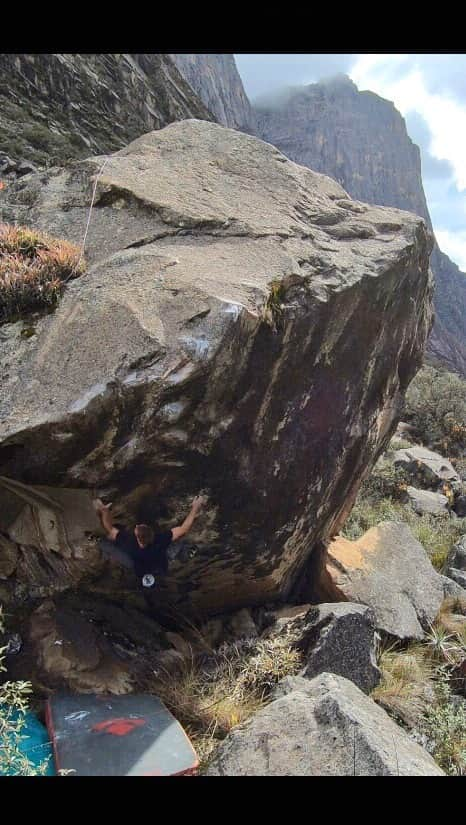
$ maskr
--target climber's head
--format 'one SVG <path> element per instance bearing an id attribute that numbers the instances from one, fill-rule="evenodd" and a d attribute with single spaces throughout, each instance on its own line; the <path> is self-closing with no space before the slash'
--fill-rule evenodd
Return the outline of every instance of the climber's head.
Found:
<path id="1" fill-rule="evenodd" d="M 141 548 L 143 548 L 150 544 L 153 541 L 154 535 L 152 528 L 145 524 L 137 524 L 134 529 L 134 533 L 136 537 L 138 543 Z"/>

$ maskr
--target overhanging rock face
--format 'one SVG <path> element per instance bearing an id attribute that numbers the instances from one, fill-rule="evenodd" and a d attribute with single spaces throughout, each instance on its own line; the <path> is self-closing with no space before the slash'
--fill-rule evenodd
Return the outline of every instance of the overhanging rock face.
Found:
<path id="1" fill-rule="evenodd" d="M 431 278 L 427 263 L 432 241 L 423 221 L 411 214 L 352 201 L 337 182 L 290 162 L 270 144 L 212 123 L 188 120 L 145 135 L 110 157 L 99 181 L 86 250 L 87 275 L 70 282 L 56 312 L 34 322 L 34 335 L 22 336 L 23 322 L 1 327 L 0 474 L 27 484 L 90 489 L 121 503 L 122 520 L 156 520 L 161 527 L 179 522 L 199 489 L 209 494 L 209 504 L 193 530 L 197 556 L 172 571 L 172 597 L 188 609 L 224 610 L 285 595 L 299 577 L 315 544 L 335 533 L 350 509 L 360 482 L 391 437 L 402 394 L 420 364 L 431 323 Z M 3 220 L 15 220 L 76 242 L 82 241 L 94 181 L 103 159 L 98 157 L 40 176 L 31 176 L 0 194 Z"/>

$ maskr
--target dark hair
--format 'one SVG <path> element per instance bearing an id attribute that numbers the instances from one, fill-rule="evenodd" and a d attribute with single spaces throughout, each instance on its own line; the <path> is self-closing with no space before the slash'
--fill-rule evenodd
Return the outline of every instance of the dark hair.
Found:
<path id="1" fill-rule="evenodd" d="M 149 545 L 153 540 L 154 536 L 154 532 L 152 528 L 147 525 L 143 524 L 138 524 L 135 528 L 135 532 L 136 536 L 143 545 Z"/>

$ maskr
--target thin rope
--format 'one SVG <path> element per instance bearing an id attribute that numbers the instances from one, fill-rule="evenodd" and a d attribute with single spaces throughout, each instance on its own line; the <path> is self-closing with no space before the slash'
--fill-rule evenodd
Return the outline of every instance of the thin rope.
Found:
<path id="1" fill-rule="evenodd" d="M 77 262 L 66 279 L 62 283 L 66 283 L 74 274 L 77 270 L 84 256 L 85 246 L 90 225 L 90 222 L 96 194 L 97 185 L 105 167 L 111 156 L 107 156 L 99 170 L 95 180 L 92 197 L 87 220 L 86 227 L 81 248 L 80 255 Z"/>

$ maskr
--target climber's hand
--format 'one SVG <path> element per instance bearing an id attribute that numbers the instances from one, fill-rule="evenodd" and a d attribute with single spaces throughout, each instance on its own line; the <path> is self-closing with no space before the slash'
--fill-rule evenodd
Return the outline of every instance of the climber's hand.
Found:
<path id="1" fill-rule="evenodd" d="M 206 496 L 199 495 L 194 498 L 192 505 L 192 511 L 198 514 L 202 508 L 207 502 L 207 500 L 208 500 Z"/>
<path id="2" fill-rule="evenodd" d="M 95 499 L 93 503 L 95 508 L 96 512 L 100 513 L 104 511 L 108 511 L 112 507 L 112 503 L 110 503 L 106 505 L 102 502 L 102 500 L 98 498 L 99 499 Z"/>

